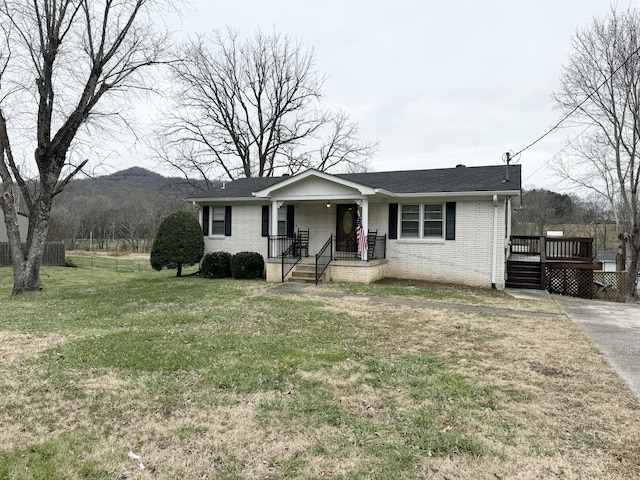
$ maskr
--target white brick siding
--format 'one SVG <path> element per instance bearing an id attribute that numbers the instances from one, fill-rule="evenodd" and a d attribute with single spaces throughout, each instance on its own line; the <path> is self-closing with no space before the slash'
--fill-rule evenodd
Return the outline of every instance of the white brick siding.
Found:
<path id="1" fill-rule="evenodd" d="M 205 236 L 205 253 L 219 251 L 225 251 L 233 254 L 244 251 L 259 252 L 266 260 L 267 254 L 267 237 L 262 237 L 261 220 L 262 222 L 261 205 L 233 205 L 231 219 L 232 219 L 231 232 L 232 236 L 216 235 Z"/>
<path id="2" fill-rule="evenodd" d="M 493 221 L 494 207 L 492 202 L 468 202 L 458 201 L 456 205 L 456 239 L 452 241 L 438 240 L 400 239 L 387 241 L 388 275 L 392 277 L 419 279 L 448 282 L 487 287 L 491 287 L 492 265 Z M 498 237 L 496 286 L 504 289 L 504 266 L 505 206 L 501 202 L 497 208 L 498 222 Z"/>
<path id="3" fill-rule="evenodd" d="M 387 240 L 386 253 L 387 262 L 382 267 L 366 272 L 357 265 L 336 270 L 336 280 L 347 281 L 347 277 L 352 276 L 352 281 L 370 282 L 382 275 L 392 277 L 430 280 L 490 287 L 492 279 L 493 216 L 495 208 L 491 201 L 456 201 L 456 239 L 451 241 L 439 240 L 405 239 Z M 262 205 L 239 205 L 232 206 L 232 236 L 205 236 L 205 252 L 226 251 L 233 254 L 242 251 L 255 251 L 267 258 L 267 238 L 261 236 L 262 220 Z M 314 256 L 336 228 L 336 207 L 334 203 L 328 209 L 325 203 L 301 203 L 295 204 L 295 221 L 294 230 L 310 230 L 309 255 Z M 498 219 L 496 284 L 497 288 L 504 288 L 504 239 L 506 234 L 505 213 L 505 203 L 500 201 L 497 210 Z M 388 234 L 388 204 L 369 203 L 369 230 L 377 230 L 377 235 Z"/>

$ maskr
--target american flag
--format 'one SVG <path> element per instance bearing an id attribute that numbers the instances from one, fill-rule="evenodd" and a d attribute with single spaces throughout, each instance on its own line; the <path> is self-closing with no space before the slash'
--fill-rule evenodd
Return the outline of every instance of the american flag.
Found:
<path id="1" fill-rule="evenodd" d="M 358 247 L 358 252 L 362 252 L 367 250 L 367 238 L 364 232 L 361 217 L 357 214 L 356 225 L 356 236 Z"/>

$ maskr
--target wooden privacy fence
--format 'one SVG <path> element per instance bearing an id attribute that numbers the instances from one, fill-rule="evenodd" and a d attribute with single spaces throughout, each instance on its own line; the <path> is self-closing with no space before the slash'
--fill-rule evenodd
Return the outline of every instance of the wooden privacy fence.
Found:
<path id="1" fill-rule="evenodd" d="M 49 266 L 65 266 L 65 246 L 63 242 L 47 242 L 44 248 L 42 260 L 42 265 Z M 4 242 L 0 244 L 0 266 L 11 266 L 11 254 L 10 243 Z"/>

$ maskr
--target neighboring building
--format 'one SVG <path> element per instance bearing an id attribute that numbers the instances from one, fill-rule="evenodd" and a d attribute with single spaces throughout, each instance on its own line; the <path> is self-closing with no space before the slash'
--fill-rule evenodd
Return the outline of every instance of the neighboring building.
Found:
<path id="1" fill-rule="evenodd" d="M 616 259 L 618 254 L 618 250 L 605 250 L 600 253 L 597 258 L 597 262 L 601 263 L 602 267 L 601 270 L 605 272 L 616 272 Z"/>
<path id="2" fill-rule="evenodd" d="M 511 227 L 511 210 L 521 204 L 521 169 L 519 165 L 506 166 L 463 167 L 443 169 L 345 174 L 332 174 L 311 170 L 292 176 L 241 179 L 226 183 L 191 199 L 199 208 L 205 243 L 205 252 L 220 251 L 230 252 L 255 251 L 267 258 L 267 281 L 282 281 L 282 254 L 308 254 L 312 260 L 325 244 L 331 243 L 332 253 L 325 279 L 336 281 L 370 282 L 385 277 L 432 280 L 504 289 L 506 263 Z M 360 224 L 364 238 L 357 236 Z"/>
<path id="3" fill-rule="evenodd" d="M 21 238 L 26 239 L 27 232 L 28 228 L 28 219 L 27 215 L 18 212 L 18 226 L 21 234 Z M 7 230 L 5 223 L 4 212 L 0 208 L 0 243 L 8 242 Z"/>

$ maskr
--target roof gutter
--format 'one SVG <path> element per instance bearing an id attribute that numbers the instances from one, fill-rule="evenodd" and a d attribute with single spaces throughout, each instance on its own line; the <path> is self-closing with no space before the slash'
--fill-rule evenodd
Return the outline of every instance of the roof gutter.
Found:
<path id="1" fill-rule="evenodd" d="M 204 197 L 192 197 L 185 200 L 198 203 L 222 203 L 232 201 L 253 201 L 258 200 L 254 197 L 208 197 L 210 198 Z M 259 200 L 267 200 L 265 199 L 260 199 Z"/>
<path id="2" fill-rule="evenodd" d="M 488 196 L 492 198 L 494 196 L 513 196 L 519 194 L 519 190 L 503 190 L 499 191 L 473 191 L 459 192 L 447 191 L 423 193 L 413 193 L 391 194 L 394 198 L 414 198 L 437 197 L 449 196 L 468 197 Z"/>

